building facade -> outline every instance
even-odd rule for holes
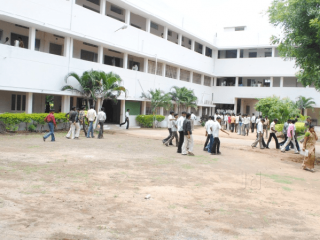
[[[111,0],[0,0],[0,43],[0,76],[0,112],[19,112],[36,113],[45,111],[46,97],[53,96],[55,111],[68,112],[71,106],[82,106],[84,102],[83,97],[73,92],[60,91],[65,84],[65,76],[70,72],[82,73],[91,69],[117,73],[123,80],[122,85],[128,89],[127,96],[121,94],[117,105],[107,100],[103,103],[106,109],[109,123],[118,123],[124,119],[126,109],[131,108],[131,122],[135,125],[135,115],[151,113],[150,101],[141,98],[141,93],[158,88],[167,92],[174,86],[192,88],[198,98],[198,109],[187,109],[198,116],[209,115],[216,111],[227,110],[250,114],[256,112],[254,108],[257,99],[274,95],[295,100],[298,96],[313,97],[316,102],[315,111],[306,113],[316,121],[319,117],[320,99],[319,94],[312,86],[304,87],[295,78],[295,61],[285,61],[278,56],[277,47],[270,45],[270,36],[246,31],[246,26],[225,27],[225,32],[218,33],[211,42],[193,34],[125,1]],[[14,46],[19,36],[23,42],[23,47]],[[70,78],[67,83],[77,88],[77,81]],[[167,115],[169,110],[159,108],[157,113]],[[10,42],[4,44],[8,37]]]

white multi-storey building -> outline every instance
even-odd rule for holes
[[[150,113],[150,103],[141,97],[141,93],[152,89],[159,88],[167,92],[174,86],[185,87],[193,89],[198,98],[198,109],[191,109],[199,116],[223,109],[228,109],[249,114],[256,112],[254,106],[256,99],[274,95],[295,100],[299,96],[312,97],[316,100],[315,112],[307,111],[315,121],[319,117],[320,100],[319,93],[311,86],[304,88],[295,77],[294,61],[285,61],[277,55],[277,46],[270,45],[270,35],[247,31],[247,26],[228,26],[210,42],[133,5],[125,1],[110,0],[0,0],[0,42],[4,43],[9,37],[9,44],[0,44],[0,112],[45,112],[46,96],[54,96],[54,108],[67,113],[71,106],[81,106],[83,102],[82,96],[72,92],[60,91],[65,84],[65,76],[70,72],[82,73],[91,69],[118,73],[123,80],[123,84],[128,90],[127,96],[121,95],[116,105],[109,101],[102,103],[106,108],[109,123],[119,123],[124,117],[125,109],[131,108],[131,122],[135,122],[135,115]],[[14,46],[15,41],[20,37],[24,43],[24,48]],[[68,83],[76,87],[77,81],[70,79]],[[165,114],[169,112],[160,108],[158,113]],[[131,70],[136,64],[139,70]]]

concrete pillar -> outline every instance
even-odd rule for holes
[[[100,3],[100,14],[102,15],[106,15],[106,0],[101,0]]]
[[[73,41],[72,41],[73,39],[69,37],[65,37],[64,42],[64,49],[63,53],[65,57],[69,57],[71,53],[71,49],[73,53]],[[71,48],[72,45],[72,50]]]
[[[123,67],[124,69],[128,69],[128,54],[126,53],[124,53],[123,62]]]
[[[150,19],[146,19],[146,32],[150,33],[150,29],[151,21]]]
[[[128,25],[130,25],[130,16],[131,14],[129,10],[127,9],[125,13],[125,23]]]
[[[274,79],[273,77],[270,77],[270,87],[273,87],[273,83]]]
[[[213,76],[212,78],[211,76],[210,82],[210,86],[213,86],[214,84]]]
[[[237,114],[237,98],[235,98],[234,103],[234,114]]]
[[[30,27],[29,30],[29,38],[28,49],[32,50],[33,51],[35,50],[35,46],[36,34],[36,29],[34,27]]]
[[[204,74],[202,74],[201,77],[201,85],[204,85]]]
[[[148,58],[145,58],[144,61],[144,72],[147,73],[148,73]]]
[[[28,92],[27,94],[26,92],[26,102],[25,113],[30,114],[32,114],[33,100],[33,93]]]
[[[165,77],[166,75],[166,65],[164,62],[162,65],[162,76]]]
[[[178,45],[181,46],[182,44],[182,34],[178,34]]]
[[[214,77],[213,84],[213,86],[217,86],[217,77]]]
[[[180,80],[180,74],[181,68],[177,68],[177,80]]]
[[[103,49],[104,49],[103,46],[99,45],[98,50],[98,63],[103,64],[103,56],[104,58]]]
[[[204,45],[202,45],[202,54],[205,55],[206,53],[206,46]]]
[[[240,55],[241,49],[237,49],[237,58],[240,58]]]
[[[126,111],[125,106],[125,100],[121,100],[121,108],[120,113],[121,111],[120,121],[121,123],[125,121],[125,115]]]
[[[239,83],[239,77],[236,77],[235,83],[235,87],[238,87]]]
[[[240,113],[243,114],[244,112],[244,99],[241,99]]]
[[[160,107],[160,115],[164,115],[164,108],[162,107]]]
[[[141,114],[144,115],[146,115],[146,101],[143,101],[142,104]]]
[[[191,40],[191,50],[194,51],[195,47],[195,41],[193,40]]]
[[[281,77],[280,80],[280,87],[283,87],[284,77]]]
[[[275,49],[277,48],[273,47],[272,50],[272,57],[275,57]]]
[[[61,103],[61,111],[62,113],[66,113],[70,112],[70,96],[62,96]]]
[[[193,73],[194,72],[190,71],[190,77],[189,82],[192,83],[193,81]]]
[[[166,26],[164,26],[164,30],[163,37],[166,41],[168,38],[168,27]]]
[[[199,116],[202,117],[202,106],[198,106],[199,110]]]

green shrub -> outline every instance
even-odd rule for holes
[[[37,131],[36,130],[36,126],[32,124],[28,126],[28,130],[31,132]]]
[[[305,126],[304,123],[300,122],[296,122],[295,124],[297,136],[298,135],[304,134],[305,130]],[[282,132],[284,125],[285,124],[276,124],[275,128],[278,132]]]
[[[153,127],[153,115],[139,115],[136,117],[136,121],[143,127],[149,128]],[[162,122],[165,118],[165,116],[160,115],[156,115],[155,118],[157,122]]]

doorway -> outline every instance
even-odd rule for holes
[[[120,122],[120,117],[121,105],[121,101],[117,101],[117,103],[111,100],[104,100],[103,104],[104,110],[105,108],[105,112],[107,116],[107,118],[106,123],[110,123],[119,124]]]

